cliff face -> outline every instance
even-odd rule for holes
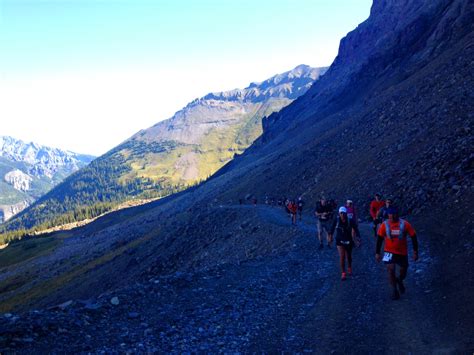
[[[266,139],[285,131],[284,126],[306,120],[316,120],[335,112],[344,106],[356,104],[363,96],[371,98],[391,86],[408,78],[451,47],[472,30],[472,4],[464,0],[416,1],[401,1],[375,0],[369,18],[341,40],[338,55],[325,76],[303,97],[294,105],[269,118],[264,124]]]
[[[261,139],[242,157],[222,170],[220,174],[232,173],[233,167],[240,170],[248,164],[256,181],[267,178],[273,181],[270,188],[290,192],[289,186],[298,186],[296,194],[307,193],[315,197],[322,191],[333,194],[357,196],[362,204],[375,191],[383,191],[398,197],[406,210],[418,213],[430,203],[437,204],[453,193],[464,198],[464,192],[471,193],[469,182],[472,177],[472,112],[472,59],[473,4],[467,1],[375,1],[369,18],[341,40],[339,54],[327,73],[306,94],[287,107],[264,120],[264,132]],[[255,190],[263,192],[252,178],[242,181],[242,193]],[[292,170],[290,177],[277,173],[286,167]],[[338,176],[341,182],[334,180],[331,176]],[[257,159],[258,167],[252,164]]]

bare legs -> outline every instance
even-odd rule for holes
[[[392,299],[396,300],[400,298],[400,294],[397,288],[397,284],[402,294],[405,292],[405,287],[403,283],[403,281],[406,277],[407,273],[407,267],[404,267],[400,266],[399,269],[399,275],[397,278],[396,273],[396,265],[397,264],[393,263],[391,264],[387,264],[387,269],[389,277],[389,282],[393,290]]]
[[[345,264],[346,258],[347,260],[348,271],[352,269],[352,252],[351,248],[347,249],[343,246],[338,245],[337,247],[339,254],[341,271],[344,275],[346,271]]]

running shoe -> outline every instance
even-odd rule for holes
[[[400,295],[399,291],[395,288],[393,291],[392,296],[391,295],[392,300],[396,300],[400,299]]]
[[[344,271],[341,276],[341,280],[343,281],[346,280],[346,274]]]
[[[347,272],[351,277],[352,275],[352,268],[350,267],[348,267]]]

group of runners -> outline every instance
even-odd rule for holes
[[[397,300],[406,290],[404,283],[408,268],[408,237],[412,239],[414,261],[418,260],[418,243],[415,230],[409,222],[400,218],[398,209],[391,198],[383,200],[380,194],[376,194],[370,204],[370,214],[373,225],[374,236],[376,243],[375,258],[377,262],[383,261],[386,265],[389,277],[389,281],[392,291],[391,296],[393,300]],[[326,247],[331,248],[334,239],[339,255],[341,274],[341,281],[352,275],[352,251],[354,247],[360,247],[362,243],[359,230],[359,223],[353,201],[348,199],[344,205],[338,208],[336,202],[322,197],[318,202],[314,213],[317,221],[317,237],[319,241],[319,249],[324,249],[323,235],[326,234]],[[283,205],[290,216],[292,224],[296,225],[297,215],[301,221],[304,202],[300,196],[298,199],[284,199]],[[382,244],[384,244],[384,253],[381,253]]]

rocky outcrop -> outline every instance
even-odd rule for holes
[[[21,201],[21,202],[11,205],[0,205],[0,223],[3,223],[7,221],[15,215],[17,214],[29,206],[30,203],[27,201]]]
[[[30,186],[33,179],[28,175],[17,169],[9,172],[4,176],[5,181],[10,184],[17,190],[25,192],[29,190],[30,190]]]
[[[371,9],[370,17],[341,40],[338,55],[326,74],[300,99],[297,105],[292,105],[264,121],[264,139],[268,139],[286,131],[288,126],[298,125],[305,121],[310,120],[306,124],[319,120],[348,106],[352,106],[364,96],[370,100],[368,92],[376,95],[414,74],[448,49],[472,30],[473,5],[465,0],[439,0],[405,1],[375,0]]]

